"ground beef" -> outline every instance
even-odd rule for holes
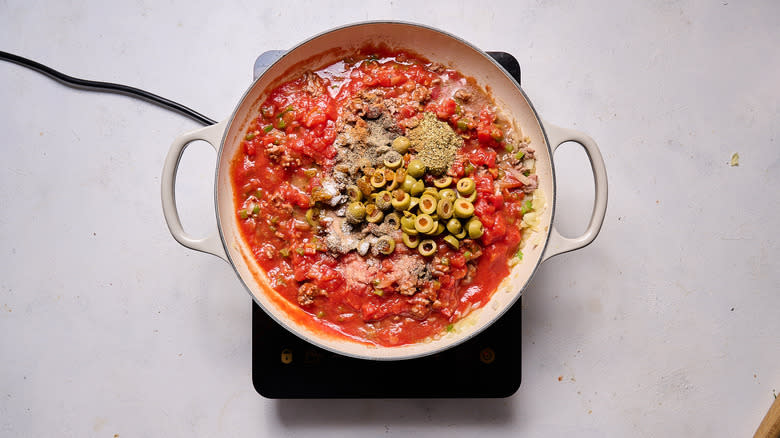
[[[300,305],[305,307],[310,305],[314,303],[315,298],[322,296],[327,296],[327,293],[319,288],[311,282],[306,282],[301,285],[298,290],[297,300]]]
[[[465,89],[459,89],[454,93],[454,97],[459,100],[463,102],[467,102],[472,98],[472,94],[468,91]]]

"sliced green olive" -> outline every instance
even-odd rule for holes
[[[417,181],[415,178],[407,174],[402,184],[401,185],[401,189],[406,192],[411,192],[414,185]]]
[[[412,210],[419,205],[420,199],[416,197],[411,197],[410,206],[409,205],[409,210]]]
[[[411,196],[407,193],[401,190],[396,190],[393,194],[393,198],[391,202],[394,209],[403,211],[409,209],[411,202]]]
[[[418,249],[419,253],[424,256],[429,256],[433,255],[436,251],[437,247],[436,243],[433,240],[428,239],[422,240],[419,244]]]
[[[449,186],[452,182],[452,178],[448,176],[445,176],[438,178],[433,181],[435,186],[438,188],[445,188]]]
[[[391,204],[393,197],[389,191],[383,190],[377,194],[375,201],[375,205],[381,210],[387,210],[391,208],[393,204]]]
[[[472,203],[464,199],[458,199],[453,203],[454,212],[454,216],[462,219],[470,217],[474,214],[474,207]]]
[[[401,229],[404,233],[409,235],[412,236],[419,234],[418,231],[414,228],[414,224],[410,227],[403,225],[402,224]]]
[[[454,235],[458,234],[462,231],[462,227],[461,223],[458,219],[454,218],[451,218],[447,223],[446,227],[448,231]]]
[[[456,185],[458,192],[462,194],[467,196],[471,194],[475,191],[476,186],[474,181],[472,178],[464,177],[459,180]]]
[[[399,229],[400,225],[400,220],[401,220],[398,214],[396,213],[389,213],[389,214],[385,216],[384,221],[385,224],[387,224],[394,229]]]
[[[404,216],[400,218],[400,223],[402,228],[414,228],[414,224],[416,216],[412,214],[406,215],[405,213]],[[403,212],[406,213],[408,212]]]
[[[410,192],[412,196],[418,196],[422,193],[424,192],[425,188],[424,182],[422,180],[418,180],[413,184]]]
[[[403,136],[400,136],[395,138],[392,142],[392,148],[397,152],[401,154],[405,154],[408,150],[410,146],[411,142],[408,138]]]
[[[361,201],[363,195],[360,189],[355,185],[351,185],[346,188],[348,199],[353,202]]]
[[[478,219],[473,219],[467,223],[466,228],[470,239],[476,239],[482,236],[484,232],[483,225]]]
[[[388,186],[387,185],[386,190],[391,191],[391,192],[399,188],[400,184],[397,181],[393,180],[392,180]]]
[[[440,191],[439,192],[439,198],[442,199],[448,199],[452,202],[454,202],[456,198],[457,200],[457,195],[455,191],[453,189],[447,188]]]
[[[439,194],[438,190],[434,187],[430,187],[426,187],[422,194],[429,194],[435,198],[437,199],[439,198]]]
[[[464,195],[459,193],[458,196],[459,199],[464,199],[468,201],[473,203],[476,199],[477,195],[477,192],[476,191],[468,195]]]
[[[416,230],[420,233],[426,234],[434,230],[436,226],[434,220],[427,214],[421,214],[416,217],[414,224]]]
[[[457,238],[451,235],[449,235],[444,237],[444,241],[448,243],[451,247],[455,249],[459,249],[459,242]]]
[[[407,173],[415,178],[419,178],[424,175],[425,171],[426,171],[426,167],[421,160],[417,159],[412,159],[409,163],[407,167]]]
[[[444,223],[437,221],[435,221],[436,225],[436,229],[431,233],[432,235],[437,236],[441,234],[445,231],[446,227]]]
[[[384,155],[383,164],[388,168],[393,170],[397,169],[401,166],[403,158],[400,154],[396,152],[392,151]]]
[[[395,241],[389,236],[385,235],[380,237],[375,245],[378,251],[383,254],[388,255],[394,251],[395,247]]]
[[[440,199],[438,202],[436,212],[441,219],[448,219],[452,217],[453,211],[453,203],[448,199]]]
[[[384,175],[386,182],[391,182],[395,180],[395,173],[393,170],[389,169],[384,169]]]
[[[460,240],[464,239],[467,235],[467,231],[464,227],[459,233],[453,234],[456,238]]]
[[[420,241],[419,236],[415,235],[411,235],[404,233],[402,237],[404,243],[407,247],[412,249],[417,248],[418,245]]]
[[[370,180],[370,184],[375,188],[381,188],[385,186],[386,182],[386,180],[383,172],[379,171],[375,171],[372,176]]]
[[[382,211],[378,208],[377,208],[375,204],[367,204],[366,207],[366,221],[370,223],[377,223],[382,220],[384,215]]]
[[[364,205],[360,202],[353,202],[348,205],[346,213],[346,218],[348,222],[355,224],[360,223],[366,216],[366,209]]]
[[[431,214],[435,212],[437,207],[437,199],[429,194],[424,194],[420,199],[419,208],[422,213],[427,214]]]
[[[305,216],[306,222],[313,227],[318,227],[318,223],[314,217],[319,215],[319,211],[316,209],[310,208],[306,211]]]

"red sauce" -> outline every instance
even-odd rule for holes
[[[508,123],[497,119],[492,102],[470,78],[407,53],[366,48],[363,53],[299,77],[276,88],[260,106],[257,117],[248,125],[242,148],[232,162],[232,178],[236,194],[235,203],[242,234],[275,290],[283,297],[298,306],[300,288],[307,283],[322,293],[302,308],[312,317],[307,323],[314,327],[325,325],[349,337],[386,346],[413,343],[445,331],[460,318],[489,301],[501,280],[509,274],[508,262],[516,253],[523,234],[519,224],[525,209],[522,185],[511,184],[498,163],[512,153]],[[455,181],[467,175],[476,182],[475,216],[483,222],[484,234],[477,240],[464,239],[457,251],[439,240],[436,256],[427,259],[435,274],[426,289],[438,299],[424,318],[413,316],[416,297],[398,294],[388,274],[397,264],[424,257],[398,241],[391,256],[360,256],[353,252],[343,255],[328,250],[317,230],[305,217],[306,210],[315,205],[312,194],[333,167],[338,148],[334,144],[350,101],[365,91],[382,90],[385,99],[395,99],[394,119],[401,127],[431,111],[466,140],[449,172]],[[365,269],[364,257],[376,258],[369,282],[346,281],[345,274],[356,275],[345,266]],[[472,96],[465,100],[454,97],[457,90],[468,90]],[[428,93],[422,102],[418,93]]]

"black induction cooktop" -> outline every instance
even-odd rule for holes
[[[485,398],[506,397],[516,393],[521,381],[521,300],[518,300],[501,318],[480,334],[458,346],[437,354],[421,358],[401,361],[371,361],[342,356],[317,347],[297,337],[276,323],[254,301],[252,316],[252,376],[254,386],[258,393],[267,398]],[[512,55],[504,52],[487,52],[519,82],[521,75],[519,63]],[[255,79],[285,52],[276,50],[262,53],[254,64]]]

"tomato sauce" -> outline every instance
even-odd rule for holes
[[[516,255],[523,235],[522,216],[529,211],[529,203],[525,198],[530,179],[536,178],[518,165],[533,152],[497,113],[491,100],[470,78],[411,54],[366,47],[360,54],[305,74],[274,89],[259,107],[257,117],[249,123],[241,147],[232,164],[236,211],[242,235],[276,292],[311,315],[311,326],[326,325],[348,337],[387,346],[414,343],[452,329],[454,323],[489,301],[501,280],[509,274],[509,260]],[[351,111],[350,103],[367,91],[379,92],[392,108],[392,119],[402,128],[412,125],[428,111],[447,123],[465,141],[447,173],[456,181],[467,176],[475,181],[474,215],[484,224],[484,235],[475,239],[463,239],[457,250],[440,241],[435,254],[427,259],[397,240],[393,254],[360,256],[354,251],[345,254],[335,253],[325,243],[318,221],[309,216],[322,202],[317,195],[335,164],[339,146],[334,143]],[[396,266],[424,259],[433,276],[423,289],[429,301],[424,302],[425,315],[419,313],[422,291],[412,296],[398,293],[393,277]]]

